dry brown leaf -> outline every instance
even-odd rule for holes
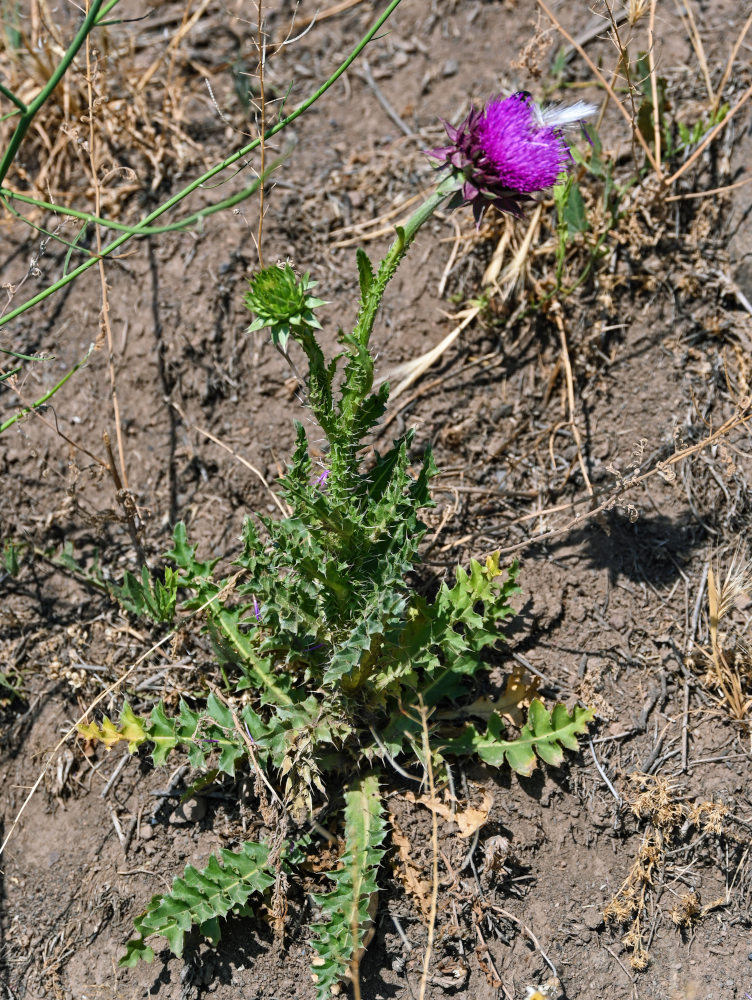
[[[410,791],[405,792],[405,799],[422,805],[448,820],[452,820],[457,825],[459,835],[464,838],[469,838],[487,822],[493,802],[493,797],[488,791],[483,790],[483,803],[478,807],[469,806],[465,810],[452,812],[450,805],[437,799],[432,800],[427,796],[418,797]]]
[[[413,860],[410,851],[410,840],[400,827],[394,814],[389,813],[389,819],[392,829],[392,839],[398,851],[400,864],[397,868],[396,874],[405,887],[409,895],[413,897],[424,919],[428,921],[431,909],[432,886],[430,880],[422,878],[420,870]]]

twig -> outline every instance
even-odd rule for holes
[[[732,49],[726,66],[713,101],[713,110],[715,111],[719,107],[724,88],[733,68],[733,63],[747,33],[752,25],[752,11],[746,21]]]
[[[492,957],[486,941],[483,936],[479,920],[475,921],[475,930],[480,942],[479,952],[481,948],[484,953],[483,962],[487,962],[490,967],[491,971],[495,977],[496,982],[502,989],[508,1000],[513,1000],[503,983]]]
[[[678,0],[674,0],[675,7],[683,23],[685,19],[685,11],[690,26],[685,25],[685,29],[689,35],[704,77],[709,99],[714,103],[714,93],[702,42],[692,10],[691,0],[687,0],[685,5],[680,4]]]
[[[125,835],[114,808],[111,804],[109,809],[114,829],[122,848],[125,848]]]
[[[688,169],[738,112],[752,95],[752,85],[750,85],[736,104],[726,115],[720,123],[706,133],[704,138],[685,162],[675,172],[672,176],[665,181],[666,186],[671,186]]]
[[[130,753],[126,750],[110,777],[106,783],[100,794],[100,798],[106,798],[107,795],[117,782],[122,771],[130,758]]]
[[[660,114],[656,70],[654,56],[655,37],[654,32],[657,0],[651,0],[648,27],[648,40],[647,53],[653,110],[653,123],[655,154],[655,168],[658,181],[662,182],[663,176],[661,165],[661,147]]]
[[[142,564],[148,566],[148,561],[139,536],[139,519],[138,510],[130,492],[121,480],[116,466],[109,436],[106,430],[103,434],[103,440],[108,457],[107,468],[113,481],[116,493],[116,499],[124,511],[126,527],[139,559]]]
[[[374,727],[370,725],[369,730],[374,740],[382,753],[398,774],[409,780],[422,784],[422,780],[410,774],[399,765],[388,751],[385,745]]]
[[[630,982],[633,983],[636,981],[636,977],[630,973],[620,959],[612,949],[604,943],[603,946],[606,951],[612,956],[624,972]]]
[[[655,745],[651,751],[636,770],[641,773],[650,773],[650,770],[658,759],[663,745],[668,727],[671,723],[667,723],[664,727],[657,739]]]
[[[622,805],[622,799],[614,787],[597,757],[592,739],[589,739],[589,745],[594,762],[602,778],[619,805]]]
[[[367,59],[364,56],[361,60],[361,70],[358,75],[365,81],[372,91],[378,102],[392,122],[408,137],[412,137],[415,133],[404,121],[390,104],[376,83],[371,73]]]
[[[251,760],[256,773],[271,794],[273,800],[285,811],[284,805],[278,794],[267,778],[265,773],[258,763],[256,756],[256,747],[238,718],[233,705],[227,700],[220,690],[213,685],[210,685],[212,691],[217,699],[221,701],[230,711],[233,721],[236,730],[246,745]]]
[[[517,924],[529,937],[538,951],[557,979],[559,976],[556,968],[546,953],[542,948],[538,939],[531,929],[519,918],[500,906],[493,904],[491,908],[498,913]]]
[[[666,203],[681,200],[707,197],[728,192],[741,187],[752,181],[752,177],[747,177],[734,183],[705,191],[696,191],[677,194],[665,198]]]
[[[272,490],[268,482],[260,471],[226,444],[210,432],[198,426],[194,426],[195,430],[229,453],[238,461],[258,477],[261,482],[268,492],[270,496],[285,517],[290,516],[290,511]]]
[[[686,652],[687,656],[691,652],[697,632],[698,622],[699,618],[710,569],[710,563],[706,563],[699,587],[693,614]]]
[[[684,682],[683,701],[682,732],[681,759],[681,769],[682,773],[686,773],[687,769],[688,747],[688,718],[690,687],[689,682],[686,678]]]
[[[561,308],[559,302],[555,303],[554,320],[559,331],[562,351],[562,357],[566,378],[569,422],[576,445],[578,462],[586,488],[590,496],[594,496],[594,491],[588,475],[582,449],[582,443],[575,417],[575,408],[573,378],[572,369],[567,345],[566,332],[561,314]]]
[[[156,877],[162,880],[166,887],[168,892],[170,891],[172,887],[170,882],[163,874],[146,869],[137,868],[139,869],[125,870],[118,870],[117,875],[122,876],[148,875],[152,878]]]
[[[403,929],[398,919],[395,915],[390,913],[390,916],[397,932],[401,939],[405,948],[409,953],[412,949],[412,946]]]
[[[108,290],[102,253],[101,227],[97,225],[95,231],[102,302],[101,313],[101,321],[105,336],[107,348],[107,360],[121,479],[124,489],[128,490],[128,483],[115,370],[114,344],[109,316]],[[95,106],[93,90],[94,69],[92,65],[90,37],[87,35],[85,46],[89,133],[88,143],[89,161],[95,203],[94,214],[101,217],[101,188],[99,180],[94,124],[95,118]],[[143,557],[140,550],[139,557]],[[86,7],[88,13],[88,1]]]

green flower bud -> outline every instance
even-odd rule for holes
[[[312,311],[326,302],[308,293],[318,283],[311,280],[308,273],[299,279],[288,262],[281,266],[273,265],[251,276],[244,303],[257,317],[249,327],[247,332],[253,332],[269,326],[273,343],[285,351],[289,337],[302,341],[311,330],[317,330],[322,328]]]

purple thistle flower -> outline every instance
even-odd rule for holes
[[[326,484],[329,476],[332,471],[325,468],[323,472],[316,480],[314,485],[318,486],[322,490],[326,489]]]
[[[253,596],[253,604],[254,614],[257,622],[260,622],[261,618],[260,610],[258,602],[255,596]]]
[[[563,129],[568,125],[581,122],[590,115],[592,108],[581,102],[573,108],[540,110],[527,93],[521,92],[506,98],[491,99],[480,112],[472,106],[466,119],[457,127],[443,122],[451,144],[428,151],[428,155],[439,161],[441,166],[452,168],[460,185],[449,203],[450,209],[471,203],[478,224],[488,206],[519,216],[522,203],[530,199],[530,194],[553,185],[572,160]]]

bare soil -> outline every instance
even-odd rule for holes
[[[500,308],[464,331],[433,369],[390,406],[384,441],[414,426],[416,458],[430,442],[441,470],[426,551],[425,582],[498,547],[521,562],[519,610],[483,693],[493,694],[520,661],[538,674],[544,699],[593,704],[598,715],[589,737],[559,771],[542,766],[531,780],[479,767],[453,776],[457,798],[476,806],[492,798],[487,823],[469,839],[455,821],[440,821],[439,915],[427,997],[524,998],[527,988],[551,982],[549,997],[732,1000],[752,993],[750,736],[703,683],[708,560],[746,543],[750,525],[750,433],[745,429],[680,464],[675,478],[655,476],[598,518],[588,517],[587,491],[569,421],[559,333],[550,316],[539,313],[513,320]],[[117,969],[135,915],[189,863],[201,867],[219,847],[235,847],[260,827],[252,798],[241,785],[218,784],[183,816],[174,796],[192,780],[187,770],[155,771],[147,759],[67,742],[29,802],[4,853],[0,898],[0,983],[7,998],[289,1000],[314,998],[307,943],[316,878],[291,887],[285,940],[277,942],[265,917],[229,920],[216,950],[193,936],[182,960],[160,950],[153,965]],[[231,559],[245,514],[277,510],[251,465],[273,483],[290,454],[294,419],[305,419],[290,370],[261,334],[248,335],[242,294],[257,258],[258,203],[206,218],[200,229],[141,241],[107,270],[128,485],[147,520],[142,544],[155,564],[179,518],[206,555]],[[704,437],[734,413],[734,392],[750,391],[752,262],[747,187],[726,194],[635,214],[609,280],[586,281],[564,306],[583,458],[595,491]],[[2,537],[23,545],[20,574],[2,579],[0,669],[22,679],[22,697],[5,699],[0,731],[3,830],[7,833],[50,752],[85,706],[164,634],[137,622],[60,561],[64,549],[93,576],[95,560],[112,579],[140,566],[111,482],[92,456],[104,456],[102,433],[115,437],[106,350],[100,348],[38,418],[25,420],[0,437]],[[440,117],[455,120],[467,103],[506,89],[540,90],[529,66],[511,67],[534,33],[533,3],[405,0],[367,52],[368,75],[356,66],[278,144],[295,143],[268,198],[262,245],[266,260],[289,258],[320,281],[329,340],[354,317],[354,236],[377,258],[389,241],[363,227],[431,184],[424,148],[441,143]],[[175,67],[190,144],[155,192],[144,186],[119,202],[122,218],[134,218],[241,143],[245,112],[236,91],[255,64],[252,13],[240,9],[206,14],[185,41]],[[455,326],[456,302],[473,297],[505,223],[497,219],[477,234],[465,215],[444,215],[426,227],[391,287],[375,334],[382,376],[434,346]],[[411,878],[431,883],[430,813],[407,795],[411,787],[395,773],[387,805],[394,818],[372,942],[360,968],[363,1000],[417,997],[428,926]],[[95,270],[1,332],[4,346],[54,354],[56,361],[36,366],[22,391],[35,399],[77,361],[100,335],[101,286]],[[294,105],[332,71],[371,23],[378,9],[365,1],[324,19],[267,63],[267,91]],[[665,780],[683,816],[641,892],[645,969],[636,969],[623,939],[630,926],[602,916],[660,826],[654,812],[635,816],[633,774]],[[188,635],[148,659],[128,681],[129,700],[138,711],[200,687],[213,662],[205,639]],[[703,96],[696,58],[672,7],[660,5],[660,64],[683,108]],[[686,190],[714,188],[738,179],[752,152],[745,111],[686,178]],[[715,79],[742,18],[738,4],[722,3],[694,10]],[[183,7],[167,1],[150,20],[124,25],[144,66],[180,23]],[[40,239],[8,221],[3,281],[18,283]],[[51,243],[13,304],[60,276],[65,254]],[[684,819],[703,801],[726,806],[720,835]],[[285,37],[292,5],[267,11],[270,36]],[[584,4],[560,11],[575,34],[592,20]],[[609,41],[594,36],[587,52],[608,67],[615,61]],[[514,546],[573,518],[581,521],[543,543]],[[563,79],[585,83],[588,70],[574,60]],[[410,873],[397,847],[400,836],[410,844]],[[380,94],[407,127],[407,135],[379,103]],[[613,115],[603,132],[616,138],[623,123]],[[555,46],[539,58],[546,82]],[[120,691],[99,708],[117,715]],[[688,898],[697,898],[693,919],[681,921]],[[446,270],[458,231],[463,238],[453,265]],[[529,284],[513,298],[515,307],[533,294]],[[19,402],[5,390],[4,416]],[[751,81],[733,76],[737,97]]]

